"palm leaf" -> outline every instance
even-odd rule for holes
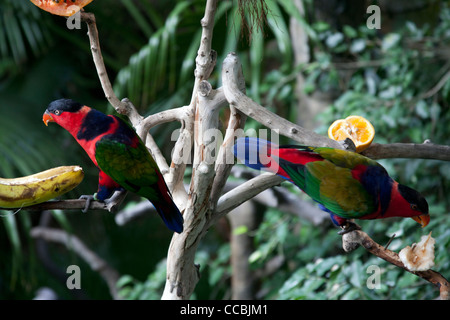
[[[30,56],[28,50],[30,50],[35,57],[43,52],[43,50],[49,46],[51,42],[51,38],[47,35],[48,31],[45,22],[45,17],[41,15],[40,10],[29,2],[9,0],[5,0],[0,3],[0,57],[3,59],[13,59],[18,66],[28,60]]]

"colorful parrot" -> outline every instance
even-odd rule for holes
[[[46,125],[50,122],[55,122],[68,131],[84,149],[99,170],[99,181],[97,193],[92,198],[101,201],[107,201],[116,190],[126,189],[148,199],[155,207],[157,211],[169,229],[179,233],[183,232],[183,217],[174,202],[161,173],[150,153],[133,129],[125,122],[116,116],[112,115],[106,115],[101,112],[69,99],[60,99],[50,103],[43,116],[43,120]],[[88,198],[93,196],[83,196]]]
[[[379,163],[357,153],[353,152],[330,148],[289,145],[285,146],[278,146],[262,139],[245,137],[237,140],[233,150],[236,157],[244,164],[254,169],[270,171],[293,183],[318,203],[320,208],[329,213],[334,224],[342,228],[341,234],[360,228],[348,219],[376,219],[392,217],[410,217],[424,227],[429,223],[428,204],[424,197],[418,192],[393,180]]]

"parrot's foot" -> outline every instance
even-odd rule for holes
[[[338,232],[339,235],[343,235],[350,232],[357,230],[361,230],[361,227],[355,223],[353,222],[347,221],[345,225],[341,226],[342,230]]]
[[[111,197],[104,200],[104,202],[107,208],[110,212],[116,211],[124,199],[127,193],[125,189],[121,188],[117,190],[116,190]]]
[[[83,195],[78,199],[85,199],[86,201],[84,209],[82,209],[82,212],[85,213],[89,210],[90,205],[92,201],[97,200],[96,198],[96,194],[92,195]]]

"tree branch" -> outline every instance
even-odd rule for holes
[[[196,60],[195,81],[189,111],[192,116],[186,123],[189,127],[180,132],[174,152],[187,152],[186,146],[194,144],[194,162],[190,188],[186,206],[183,214],[184,220],[184,232],[180,234],[174,234],[169,249],[167,264],[167,279],[162,299],[186,299],[190,297],[199,279],[198,269],[193,262],[198,244],[205,234],[207,203],[214,174],[214,163],[209,154],[211,146],[205,133],[210,129],[216,129],[218,125],[218,109],[226,103],[222,92],[213,90],[206,81],[215,66],[217,55],[211,48],[215,13],[217,5],[217,0],[207,0],[204,17],[201,21],[202,29],[202,37]],[[181,185],[182,177],[178,174],[178,180],[174,184]],[[179,168],[183,168],[183,164],[179,164]],[[177,172],[173,172],[176,177]]]
[[[222,192],[235,161],[234,160],[234,155],[232,151],[233,146],[237,137],[236,135],[239,131],[244,129],[247,116],[232,106],[229,106],[230,112],[230,116],[227,128],[223,142],[219,150],[216,162],[215,170],[216,174],[213,183],[210,200],[210,211],[214,213],[217,205],[218,200]],[[241,69],[237,76],[237,85],[239,90],[244,93],[246,88],[243,74]]]
[[[113,107],[121,114],[126,114],[128,110],[126,106],[118,99],[113,90],[106,69],[101,52],[99,39],[95,16],[93,13],[83,12],[81,14],[81,20],[87,23],[91,50],[94,62],[100,81],[102,87],[106,97]]]
[[[30,211],[57,210],[57,209],[66,210],[81,210],[85,208],[87,199],[69,199],[67,200],[52,200],[27,207],[24,207],[23,210]],[[126,196],[127,192],[123,191],[116,191],[111,198],[104,202],[98,201],[91,201],[90,204],[89,209],[94,210],[106,210],[110,212],[115,212],[120,206]],[[17,208],[10,210],[16,210]]]
[[[120,276],[118,272],[113,268],[104,260],[98,256],[95,252],[91,251],[77,236],[68,234],[68,233],[62,230],[43,227],[34,227],[31,231],[31,236],[34,238],[39,238],[48,241],[62,244],[68,248],[66,249],[72,250],[84,260],[94,271],[99,272],[102,277],[108,285],[111,295],[115,299],[120,299],[117,289],[116,284]]]
[[[214,220],[211,221],[211,225],[215,222],[221,217],[244,202],[252,198],[261,192],[267,189],[275,186],[280,184],[285,180],[279,176],[271,173],[264,173],[260,175],[243,183],[237,187],[226,193],[220,198],[214,216]]]
[[[433,144],[426,141],[422,144],[404,143],[382,144],[374,143],[368,148],[362,154],[370,158],[375,159],[398,158],[413,158],[432,159],[450,161],[450,146]]]
[[[223,78],[222,78],[225,95],[230,105],[234,107],[243,113],[271,129],[279,130],[279,133],[296,141],[304,145],[321,146],[325,146],[340,149],[344,147],[337,142],[328,138],[305,129],[281,117],[258,104],[241,92],[237,86],[239,74],[241,71],[241,64],[238,56],[234,53],[230,53],[225,59],[223,63]]]
[[[344,234],[342,238],[344,251],[349,252],[354,250],[360,245],[372,254],[388,262],[413,274],[420,277],[429,282],[435,285],[439,288],[441,300],[450,300],[450,284],[441,274],[433,270],[421,271],[412,271],[404,266],[397,253],[387,249],[377,243],[364,232],[359,230],[357,230]]]

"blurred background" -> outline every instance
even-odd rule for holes
[[[421,143],[428,139],[437,144],[450,145],[450,8],[448,0],[353,1],[347,0],[262,0],[268,14],[260,29],[255,23],[255,10],[240,10],[239,1],[219,1],[212,48],[218,52],[218,64],[210,80],[214,87],[220,87],[221,63],[228,52],[236,51],[242,61],[248,96],[277,114],[324,135],[332,122],[352,114],[364,116],[375,126],[377,143],[411,142]],[[200,266],[201,278],[192,299],[435,299],[439,292],[432,285],[359,249],[349,254],[343,252],[337,231],[326,218],[305,218],[293,209],[283,210],[256,199],[218,223],[209,233],[198,250],[196,261]],[[56,125],[44,126],[41,116],[50,102],[61,97],[71,98],[108,113],[114,112],[104,97],[91,56],[86,26],[69,31],[65,19],[40,10],[29,1],[3,0],[0,4],[0,177],[20,177],[62,165],[81,165],[85,171],[85,181],[63,198],[77,198],[82,194],[93,194],[97,188],[97,171],[83,151],[68,133]],[[165,258],[171,235],[154,212],[120,225],[116,221],[117,214],[100,211],[22,212],[0,211],[0,299],[34,299],[41,288],[49,288],[57,299],[111,299],[110,291],[104,279],[70,248],[31,238],[30,233],[35,226],[58,228],[75,235],[119,274],[118,291],[124,299],[160,299],[165,281]],[[201,32],[200,24],[206,1],[194,0],[106,0],[92,2],[85,10],[95,13],[104,60],[118,98],[128,97],[143,115],[188,104],[192,93],[193,73]],[[420,240],[420,236],[431,232],[436,241],[436,270],[449,279],[450,210],[450,163],[436,160],[390,159],[380,161],[397,181],[420,190],[430,203],[431,223],[422,231],[412,219],[396,219],[361,222],[362,229],[383,245],[396,233],[390,249],[395,251]],[[173,146],[171,135],[178,124],[164,124],[150,131],[168,160]],[[79,265],[81,270],[81,290],[67,290],[68,265]],[[380,266],[381,288],[367,288],[367,268],[372,265]],[[380,7],[380,28],[371,28],[367,21],[374,13],[365,11],[371,4]],[[274,193],[303,199],[298,190],[288,183],[274,189]],[[142,201],[129,193],[122,209],[132,210]],[[236,259],[246,259],[245,270],[230,267]],[[248,119],[246,128],[261,128],[258,123]],[[242,182],[236,173],[230,184]],[[236,216],[247,217],[247,221],[236,221]],[[223,121],[225,126],[227,115],[224,110]]]

